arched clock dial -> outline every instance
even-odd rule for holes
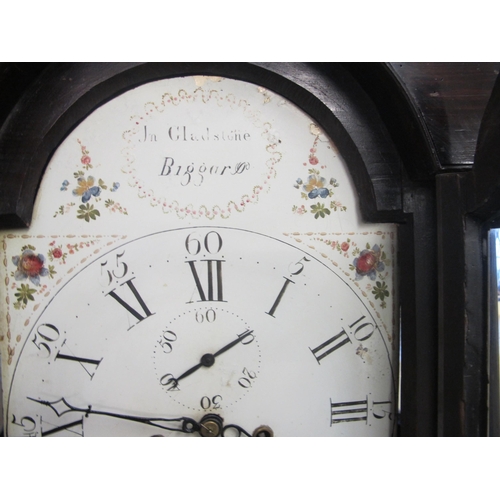
[[[309,436],[394,436],[397,381],[396,227],[362,221],[353,179],[335,144],[317,122],[289,100],[261,86],[228,78],[197,75],[147,82],[106,101],[69,133],[48,164],[35,206],[31,228],[1,233],[1,343],[6,431],[9,436],[218,436],[222,435]]]
[[[194,227],[161,232],[133,240],[96,259],[73,277],[52,299],[33,326],[16,367],[7,407],[9,435],[139,435],[176,434],[176,419],[191,419],[198,423],[207,415],[217,415],[226,425],[236,425],[251,434],[261,426],[268,426],[276,436],[297,435],[308,436],[390,434],[394,425],[393,409],[395,382],[388,349],[376,320],[348,283],[307,252],[287,243],[250,231],[218,227]],[[159,419],[171,421],[167,430],[151,425]]]

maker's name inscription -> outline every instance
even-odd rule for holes
[[[247,142],[251,140],[251,134],[246,131],[241,131],[238,129],[226,130],[214,130],[209,127],[204,127],[196,128],[185,126],[172,126],[166,129],[166,133],[161,134],[157,131],[151,130],[145,125],[143,128],[143,132],[138,140],[143,143],[148,142],[156,142],[160,139],[165,139],[175,142],[219,142],[221,141]]]

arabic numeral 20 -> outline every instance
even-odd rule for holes
[[[238,379],[238,384],[242,387],[246,389],[250,388],[251,387],[254,380],[257,376],[256,372],[251,371],[246,368],[245,367],[242,371],[244,377],[240,377],[239,381]]]

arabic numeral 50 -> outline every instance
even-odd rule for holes
[[[176,341],[177,340],[177,336],[173,331],[169,330],[164,330],[163,333],[162,337],[158,342],[158,343],[162,348],[164,353],[167,354],[171,352],[172,352],[172,343]]]
[[[40,351],[45,350],[46,352],[46,358],[50,356],[52,351],[48,343],[51,342],[56,342],[59,338],[60,334],[58,329],[54,325],[46,323],[47,324],[42,324],[37,328],[37,332],[34,337],[32,341],[33,343]]]

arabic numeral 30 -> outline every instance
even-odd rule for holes
[[[218,395],[216,395],[210,399],[209,397],[205,396],[201,398],[200,403],[201,408],[205,410],[210,409],[220,409],[221,407],[222,396]]]

